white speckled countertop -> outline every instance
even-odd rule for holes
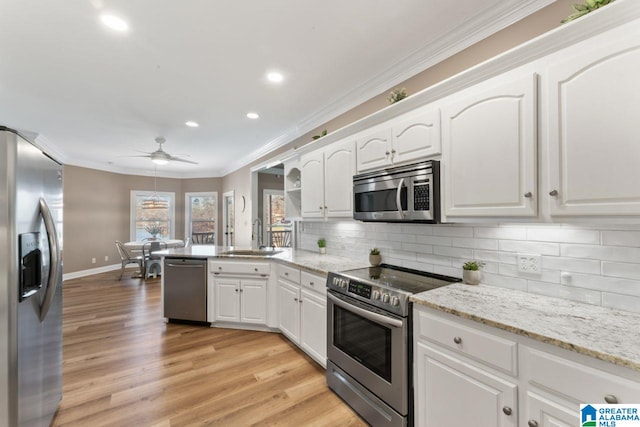
[[[472,286],[459,283],[411,296],[411,300],[415,303],[482,323],[599,359],[640,371],[640,335],[637,331],[640,324],[640,314],[628,312],[501,288],[485,285]]]
[[[167,256],[181,256],[197,258],[223,258],[245,260],[267,259],[299,267],[318,274],[325,275],[330,271],[341,271],[366,267],[369,263],[356,261],[344,257],[308,251],[298,250],[293,250],[289,248],[278,248],[283,252],[267,257],[259,256],[231,255],[223,253],[232,250],[245,250],[250,248],[231,247],[204,245],[193,245],[183,248],[176,248],[158,252],[159,254]]]

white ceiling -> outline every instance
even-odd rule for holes
[[[338,0],[316,1],[292,0],[240,0],[223,2],[208,0],[1,0],[0,5],[0,124],[29,132],[36,141],[65,163],[110,171],[147,175],[154,171],[150,159],[129,157],[158,149],[154,140],[158,135],[166,138],[165,151],[174,155],[187,155],[199,165],[175,162],[158,167],[158,175],[182,177],[223,176],[320,125],[466,47],[555,0]],[[98,16],[106,11],[118,15],[131,26],[126,33],[117,33],[101,24]],[[286,80],[278,86],[268,82],[265,76],[270,69],[282,71]],[[260,120],[245,118],[248,111],[260,113]],[[190,129],[183,124],[190,119],[201,125]]]

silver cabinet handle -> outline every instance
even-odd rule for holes
[[[605,402],[609,404],[617,404],[618,402],[618,400],[616,396],[614,395],[605,395],[604,398]]]
[[[511,408],[507,406],[504,406],[502,410],[504,414],[509,416],[510,415],[512,414],[512,408]]]
[[[324,210],[327,210],[328,209],[327,206],[324,206]]]
[[[290,274],[287,272],[285,272],[284,275],[287,276]]]
[[[529,427],[538,427],[538,422],[535,420],[529,420],[527,424],[528,424]]]
[[[258,272],[258,268],[254,268],[254,271],[257,272]]]
[[[554,189],[555,190],[550,191],[549,194],[551,196],[556,196],[558,195],[558,191]]]
[[[297,301],[301,304],[303,303],[303,302],[302,298],[301,298]]]
[[[396,152],[395,148],[394,150],[393,148],[391,151],[392,154],[395,154]]]
[[[295,296],[294,301],[296,301],[297,303],[298,299],[297,296],[296,298]]]
[[[388,151],[386,151],[385,154],[387,156],[389,156],[390,152]]]
[[[219,265],[218,270],[220,270],[221,272],[222,268],[221,265],[220,267]]]
[[[237,287],[235,290],[236,294],[238,291]]]
[[[524,197],[527,198],[531,198],[532,196],[532,192],[528,192],[524,194]]]
[[[324,208],[321,206],[319,206],[319,209],[321,210]]]
[[[314,282],[310,282],[308,283],[312,286],[314,286]]]
[[[462,338],[460,337],[454,337],[453,341],[455,342],[453,343],[460,344],[462,342]]]

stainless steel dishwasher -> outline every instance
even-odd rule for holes
[[[207,259],[202,259],[171,257],[165,257],[164,264],[164,316],[170,320],[180,320],[207,323]]]

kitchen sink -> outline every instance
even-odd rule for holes
[[[283,252],[282,250],[268,249],[250,249],[248,250],[232,250],[221,252],[222,255],[251,256],[260,257],[267,257],[275,255]]]

